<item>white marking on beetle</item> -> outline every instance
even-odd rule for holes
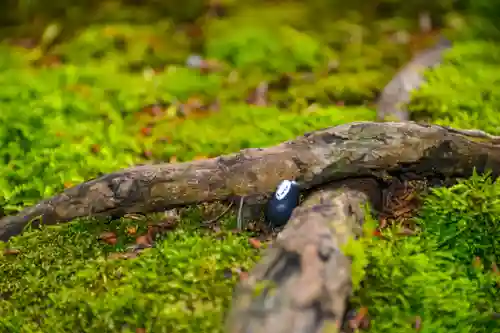
[[[287,180],[285,180],[281,182],[276,191],[276,193],[275,195],[278,200],[282,200],[289,192],[292,186],[292,185],[297,184],[293,181]]]

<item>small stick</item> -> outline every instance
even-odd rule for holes
[[[243,223],[242,220],[242,212],[244,201],[245,196],[241,196],[240,199],[238,212],[237,219],[237,227],[240,231],[242,228]]]
[[[500,142],[500,136],[495,136],[487,133],[481,130],[475,129],[460,129],[452,128],[447,126],[443,126],[439,125],[440,127],[445,129],[452,133],[460,134],[469,137],[478,138],[482,138],[490,140],[494,142]]]
[[[231,201],[228,206],[227,206],[223,212],[216,217],[212,219],[202,222],[202,225],[209,225],[215,223],[220,220],[223,216],[227,214],[233,205],[233,204]]]

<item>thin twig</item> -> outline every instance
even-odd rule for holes
[[[459,134],[469,137],[477,138],[481,138],[490,140],[494,142],[500,142],[500,136],[495,136],[487,133],[481,130],[475,129],[459,129],[453,128],[446,126],[439,126],[447,130],[452,133]]]
[[[245,196],[241,196],[240,199],[238,212],[237,219],[237,226],[238,230],[241,230],[242,228],[242,212],[244,201]]]
[[[209,225],[215,223],[220,220],[223,216],[227,214],[233,205],[233,204],[231,201],[228,206],[227,206],[223,212],[216,217],[212,219],[202,222],[202,225]]]

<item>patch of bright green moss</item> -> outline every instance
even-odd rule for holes
[[[360,120],[374,120],[376,111],[362,107],[354,108],[346,108],[338,107],[322,108],[298,113],[282,111],[274,107],[256,107],[239,104],[235,104],[228,108],[224,108],[218,113],[209,117],[198,119],[188,119],[180,124],[171,125],[168,121],[158,123],[154,130],[154,134],[150,141],[154,142],[155,138],[166,134],[172,138],[168,143],[153,143],[153,150],[159,153],[160,159],[167,160],[173,155],[182,160],[191,159],[202,152],[208,156],[215,156],[234,152],[244,148],[257,148],[270,146],[296,137],[312,130]]]
[[[460,42],[448,52],[442,65],[428,72],[426,76],[427,82],[419,91],[415,92],[412,103],[409,108],[416,118],[425,118],[438,124],[453,126],[460,128],[479,128],[499,135],[500,121],[497,115],[500,107],[500,94],[496,88],[500,81],[500,73],[498,69],[498,63],[500,59],[500,47],[493,42],[479,41]]]
[[[110,253],[123,250],[126,245],[133,243],[133,237],[127,234],[126,227],[138,227],[138,232],[144,231],[146,221],[126,220],[114,221],[108,224],[103,221],[76,221],[60,227],[45,228],[40,232],[28,233],[11,241],[9,246],[20,251],[18,255],[0,258],[0,268],[2,272],[0,308],[0,332],[64,332],[78,330],[84,332],[134,332],[138,328],[144,328],[149,332],[222,332],[221,324],[232,295],[232,289],[238,278],[237,270],[248,270],[259,257],[259,251],[252,248],[248,242],[248,235],[238,235],[224,232],[216,236],[192,229],[200,220],[199,213],[192,211],[181,223],[182,227],[167,234],[151,249],[146,250],[138,258],[131,260],[113,260],[107,257]],[[112,246],[99,242],[96,237],[101,231],[114,231],[118,236],[119,244]]]
[[[499,256],[497,235],[500,224],[500,215],[493,213],[500,208],[499,195],[500,183],[491,181],[487,176],[475,176],[453,187],[436,189],[426,199],[418,220],[421,231],[417,236],[397,236],[398,227],[383,232],[383,238],[366,236],[355,249],[354,255],[355,261],[368,262],[362,274],[366,277],[353,299],[355,305],[367,307],[371,320],[371,332],[415,332],[414,325],[417,317],[421,318],[422,332],[490,332],[500,329],[500,322],[491,315],[500,310],[498,285],[500,278],[492,269],[491,263]]]

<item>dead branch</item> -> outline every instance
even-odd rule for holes
[[[263,149],[245,149],[238,153],[205,160],[186,163],[149,165],[126,169],[85,182],[25,209],[18,214],[0,219],[0,240],[5,240],[20,233],[26,225],[53,224],[87,216],[121,216],[127,213],[147,213],[205,201],[224,200],[245,195],[245,201],[263,202],[282,179],[295,179],[306,189],[338,180],[356,177],[372,177],[383,180],[399,173],[411,172],[420,175],[469,176],[476,167],[480,172],[490,168],[496,175],[500,170],[500,148],[487,142],[475,142],[460,134],[439,126],[417,124],[412,122],[390,123],[356,122],[313,132],[276,146]]]
[[[424,71],[441,63],[443,52],[449,49],[451,44],[448,40],[441,38],[436,45],[419,53],[408,62],[392,79],[384,88],[377,102],[377,119],[380,121],[408,121],[410,118],[406,106],[410,101],[412,91],[418,89],[424,81]]]
[[[253,270],[247,279],[241,281],[234,294],[232,309],[228,318],[227,333],[314,333],[336,331],[325,329],[329,327],[337,327],[342,323],[348,298],[351,294],[351,261],[340,251],[349,239],[354,239],[361,234],[364,217],[364,209],[371,196],[379,197],[378,183],[373,179],[356,179],[330,185],[313,192],[293,213],[291,219],[264,258]]]

